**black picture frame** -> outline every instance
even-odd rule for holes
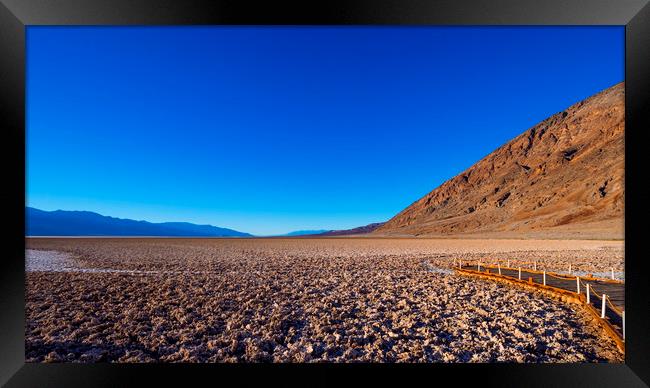
[[[390,381],[405,385],[420,379],[431,384],[448,378],[455,387],[473,383],[502,386],[589,386],[650,386],[650,284],[643,247],[643,218],[646,214],[644,200],[650,197],[643,178],[648,152],[644,150],[643,133],[649,129],[648,114],[650,106],[650,7],[647,0],[608,1],[604,0],[529,0],[377,1],[317,1],[289,3],[275,1],[177,0],[0,0],[0,116],[2,135],[3,188],[0,192],[4,230],[2,236],[4,252],[0,257],[0,383],[9,386],[115,386],[148,384],[155,380],[186,385],[200,378],[218,384],[235,377],[238,383],[276,380],[285,385],[343,384],[358,381],[367,384]],[[210,25],[214,24],[245,25],[602,25],[624,25],[626,46],[625,143],[626,171],[625,252],[627,338],[625,364],[525,364],[327,365],[235,365],[25,364],[24,359],[25,310],[24,306],[25,202],[25,33],[28,25]]]

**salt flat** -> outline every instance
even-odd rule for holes
[[[240,239],[98,239],[27,238],[26,360],[30,362],[57,361],[89,362],[102,361],[135,362],[347,362],[623,362],[612,340],[606,339],[581,309],[551,300],[534,293],[486,281],[456,276],[448,271],[456,259],[535,261],[549,269],[565,270],[570,262],[575,270],[594,272],[623,269],[623,241],[349,238]],[[55,270],[42,264],[43,257],[33,251],[48,251],[66,265]]]

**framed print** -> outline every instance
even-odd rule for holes
[[[645,154],[641,137],[647,125],[649,8],[646,1],[544,2],[330,2],[301,4],[213,1],[63,1],[53,2],[1,0],[2,65],[0,71],[5,152],[5,251],[0,288],[1,323],[0,382],[9,386],[139,385],[160,377],[167,383],[233,377],[245,385],[276,380],[283,384],[404,382],[443,377],[462,385],[533,386],[645,386],[649,383],[648,289],[642,245]]]

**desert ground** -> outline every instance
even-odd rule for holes
[[[26,247],[26,362],[623,362],[623,357],[582,309],[531,292],[488,281],[457,276],[450,269],[456,260],[511,260],[513,264],[534,261],[550,270],[565,271],[570,262],[574,270],[592,273],[624,272],[624,250],[623,241],[561,240],[374,238],[213,239],[78,238],[27,238]]]

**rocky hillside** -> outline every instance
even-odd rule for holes
[[[497,234],[522,237],[547,235],[557,237],[623,238],[624,196],[624,83],[620,83],[566,109],[541,122],[496,150],[463,172],[443,184],[402,211],[374,232],[379,235],[406,235]]]

